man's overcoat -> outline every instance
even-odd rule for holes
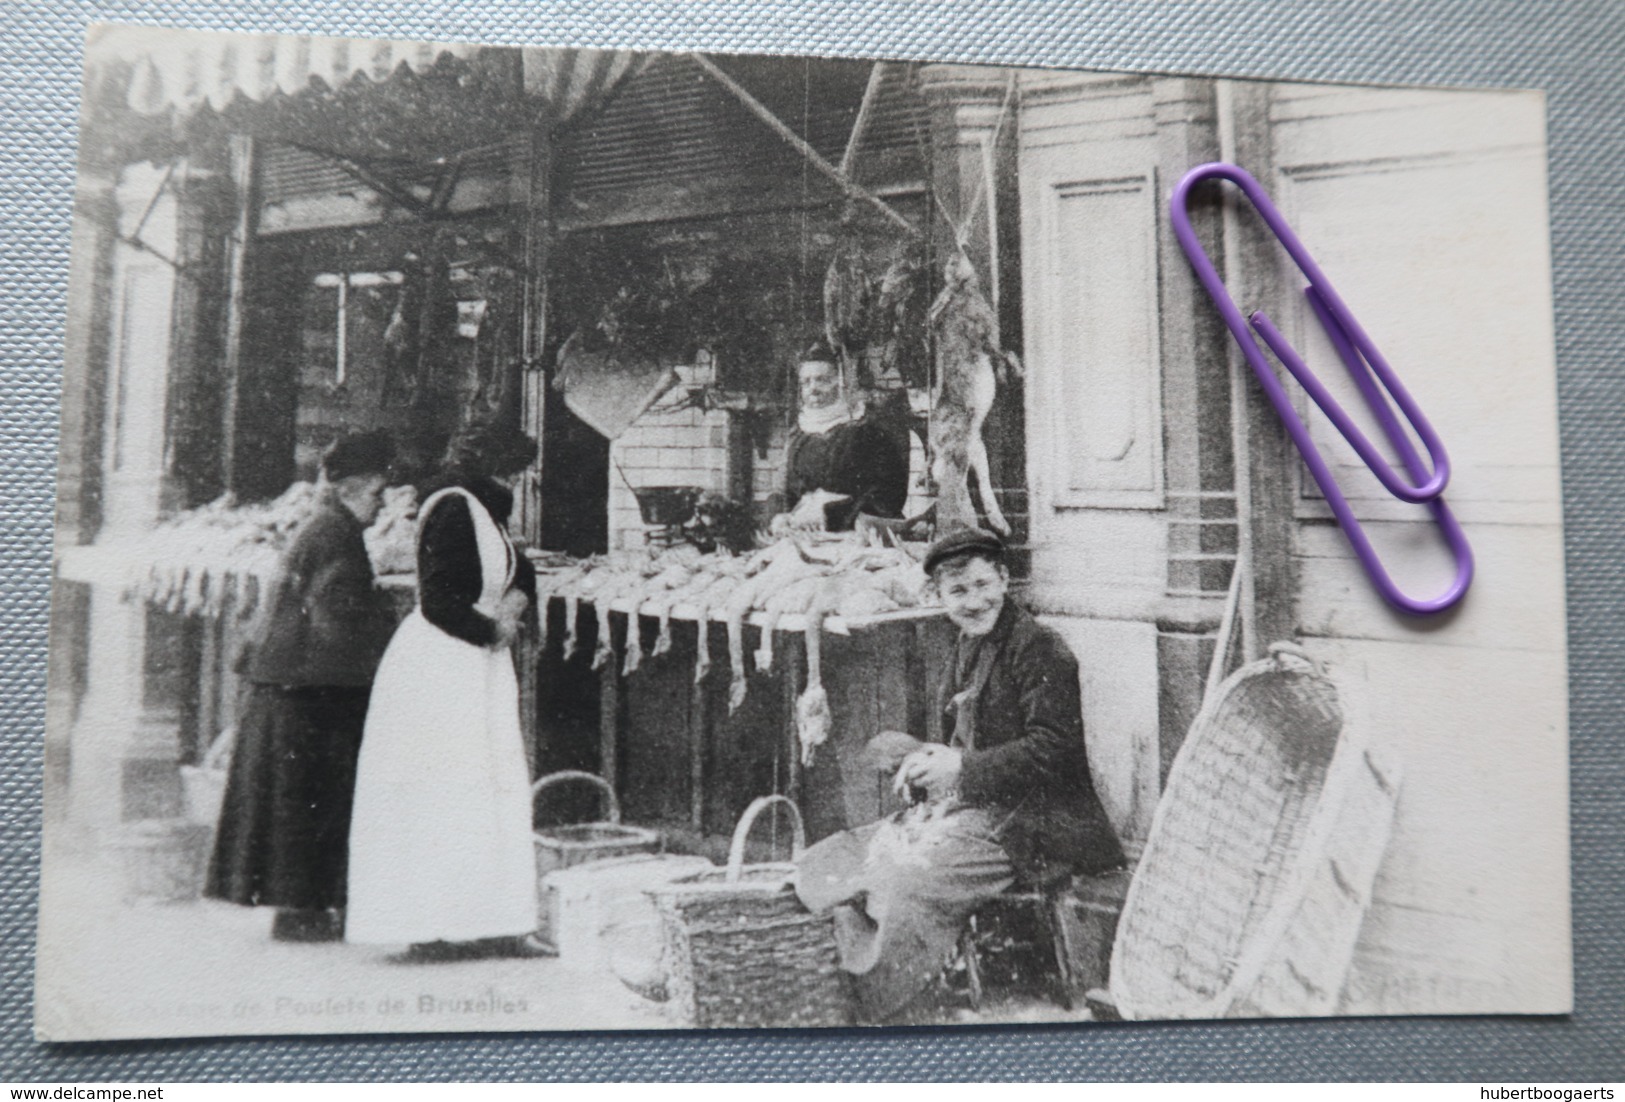
[[[260,637],[246,664],[247,687],[205,891],[211,897],[242,904],[312,911],[344,906],[348,837],[357,760],[372,680],[395,623],[388,597],[376,587],[359,520],[329,491],[300,530],[285,556]]]

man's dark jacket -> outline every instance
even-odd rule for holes
[[[388,596],[376,587],[360,523],[330,490],[297,534],[286,556],[261,638],[250,659],[246,673],[252,682],[283,686],[370,686],[396,624]]]
[[[1086,755],[1077,660],[1061,637],[1008,599],[994,627],[980,642],[961,640],[960,649],[972,648],[944,680],[941,702],[944,713],[943,730],[958,744],[971,735],[957,719],[953,696],[984,682],[964,711],[974,715],[974,747],[964,751],[959,790],[964,803],[993,809],[1002,825],[997,836],[1023,879],[1033,883],[1065,871],[1090,874],[1121,865],[1125,858],[1093,786]]]

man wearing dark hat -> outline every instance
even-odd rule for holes
[[[799,412],[786,450],[786,514],[775,520],[775,527],[844,531],[852,529],[859,514],[899,519],[908,494],[908,443],[906,434],[890,429],[850,393],[835,354],[821,343],[803,353],[798,364]]]
[[[833,910],[842,967],[853,975],[862,1010],[870,1020],[886,1020],[904,1008],[939,974],[970,914],[1017,882],[1037,886],[1074,873],[1095,873],[1121,864],[1124,857],[1094,789],[1086,757],[1077,662],[1061,637],[1008,599],[1009,578],[1002,543],[991,533],[967,528],[942,537],[927,551],[927,575],[959,633],[939,700],[946,742],[925,744],[891,732],[876,739],[878,753],[913,806],[888,819],[833,836],[806,851],[798,868],[797,891],[813,911]]]
[[[357,758],[373,676],[396,623],[387,596],[378,590],[362,534],[378,514],[394,451],[389,435],[370,431],[342,438],[324,455],[317,504],[285,554],[260,633],[246,667],[248,686],[206,887],[208,896],[244,905],[277,907],[271,936],[288,941],[332,940],[341,937],[349,827]]]

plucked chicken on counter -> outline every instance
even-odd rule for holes
[[[754,616],[761,633],[752,661],[758,673],[770,671],[774,662],[774,637],[786,616],[799,616],[807,653],[807,684],[796,705],[797,729],[805,764],[829,735],[830,708],[822,680],[822,635],[827,618],[859,619],[926,605],[926,578],[918,558],[905,546],[875,546],[857,537],[787,536],[747,556],[721,551],[703,553],[691,546],[615,552],[551,571],[543,570],[538,580],[539,599],[559,598],[565,603],[565,656],[575,654],[581,602],[592,602],[599,623],[593,668],[603,668],[615,661],[609,615],[612,610],[656,617],[660,627],[651,654],[660,655],[670,649],[672,617],[706,623],[719,618],[726,624],[730,674],[729,708],[738,709],[748,691],[743,625]],[[637,670],[644,656],[640,630],[628,630],[621,667],[623,675]],[[712,668],[708,630],[697,635],[695,681],[701,682]]]
[[[239,505],[230,492],[204,505],[173,516],[140,537],[117,547],[126,571],[125,597],[142,600],[174,613],[218,617],[230,601],[239,615],[248,616],[274,583],[283,553],[314,508],[318,492],[314,483],[296,482],[274,501]],[[377,576],[408,574],[415,569],[417,496],[411,486],[386,489],[380,514],[364,536]]]

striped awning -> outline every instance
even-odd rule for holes
[[[359,76],[381,84],[402,68],[421,74],[446,56],[467,61],[490,48],[464,43],[428,43],[416,41],[190,31],[168,28],[110,24],[93,26],[87,36],[86,65],[91,88],[115,72],[123,86],[118,97],[126,107],[140,114],[189,113],[204,107],[221,111],[240,97],[256,103],[308,91],[316,81],[330,89],[342,88]],[[526,48],[512,51],[522,57],[524,93],[556,123],[563,123],[589,108],[640,66],[642,55],[630,51]]]
[[[184,114],[205,106],[221,110],[239,96],[255,101],[306,91],[317,78],[333,89],[360,75],[383,82],[401,65],[420,72],[430,66],[443,54],[467,58],[480,48],[469,44],[435,44],[389,40],[357,40],[324,37],[220,33],[122,25],[103,25],[90,28],[86,52],[87,69],[128,66],[128,81],[123,99],[127,107],[146,115],[174,110]]]

